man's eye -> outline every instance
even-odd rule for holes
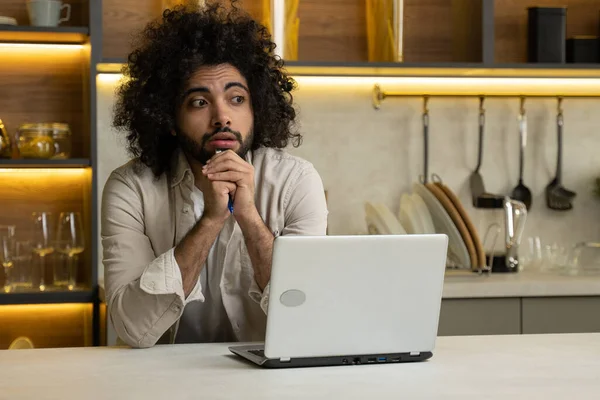
[[[207,104],[207,102],[203,99],[195,99],[197,100],[193,100],[191,104],[194,107],[201,107]]]
[[[234,103],[241,104],[245,101],[245,98],[242,96],[234,96],[232,100]]]

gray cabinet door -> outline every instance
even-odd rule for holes
[[[523,305],[522,309],[523,317],[523,333],[529,334],[542,333],[567,333],[590,332],[600,332],[600,297],[550,297],[546,298],[522,298]]]
[[[520,302],[520,298],[503,298],[499,299],[443,299],[441,309],[438,336],[477,335],[519,334],[521,329]]]

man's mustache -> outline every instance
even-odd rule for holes
[[[203,137],[203,145],[209,141],[213,136],[219,133],[222,133],[227,132],[233,134],[236,138],[238,142],[242,143],[242,137],[240,133],[241,132],[235,131],[233,130],[228,127],[219,127],[214,130],[214,131],[210,133],[206,133]]]

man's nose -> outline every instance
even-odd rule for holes
[[[226,109],[223,105],[216,105],[213,110],[212,121],[212,126],[217,127],[231,126],[231,119]]]

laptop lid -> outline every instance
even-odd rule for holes
[[[448,240],[445,234],[425,235],[293,236],[278,236],[274,242],[265,346],[265,356],[271,358],[316,357],[355,354],[376,354],[433,351],[437,335]]]

